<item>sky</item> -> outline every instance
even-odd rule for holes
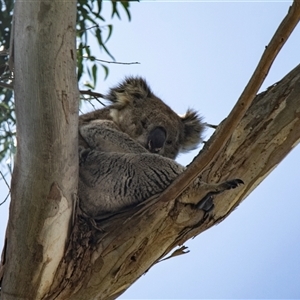
[[[120,14],[123,20],[113,19],[114,29],[113,34],[107,45],[117,61],[126,62],[140,61],[140,65],[108,65],[110,72],[108,79],[103,82],[100,75],[96,91],[103,93],[110,87],[121,81],[127,75],[140,75],[146,78],[155,94],[161,98],[178,113],[182,114],[190,107],[198,111],[209,124],[218,124],[227,116],[243,90],[254,70],[266,46],[289,8],[291,1],[279,2],[266,1],[262,2],[253,1],[215,2],[143,1],[139,3],[131,2],[132,21],[128,22],[125,13]],[[157,264],[138,280],[122,295],[119,299],[255,299],[300,299],[300,217],[300,195],[296,188],[299,184],[300,172],[300,146],[297,146],[283,161],[238,207],[226,220],[186,243],[190,253]],[[281,79],[300,62],[300,25],[294,31],[275,61],[261,91]],[[0,209],[0,248],[2,248],[8,212],[8,201]],[[179,156],[177,161],[185,166],[198,154],[199,149],[190,153]],[[91,46],[99,59],[109,59],[103,52],[97,50],[97,44],[92,41]],[[7,190],[2,180],[0,184],[1,196],[5,198]],[[105,3],[104,8],[108,13],[103,15],[109,15],[110,3]],[[207,140],[212,131],[206,131]]]

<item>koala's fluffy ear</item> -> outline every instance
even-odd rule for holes
[[[199,144],[199,143],[203,141],[202,137],[205,127],[204,123],[202,122],[202,118],[198,116],[197,112],[193,110],[189,109],[188,109],[185,115],[180,117],[184,127],[184,134],[183,138],[181,142],[181,147],[180,151],[182,152],[186,152],[195,149]]]
[[[130,77],[126,77],[124,81],[123,81],[118,85],[110,89],[109,93],[105,98],[109,100],[115,105],[122,107],[125,106],[131,102],[132,100],[137,98],[142,99],[146,99],[147,97],[151,97],[153,94],[150,88],[145,79],[144,79],[140,77],[132,77],[128,76]]]

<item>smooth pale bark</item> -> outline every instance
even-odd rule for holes
[[[155,197],[136,207],[107,219],[96,222],[83,217],[78,217],[72,234],[70,243],[53,283],[48,299],[113,299],[123,292],[137,279],[159,260],[174,248],[226,218],[241,201],[267,176],[294,147],[300,141],[300,65],[281,81],[270,87],[267,91],[260,94],[256,97],[239,124],[235,129],[231,138],[220,151],[218,156],[209,161],[204,169],[199,171],[202,180],[211,183],[234,178],[242,178],[246,184],[234,190],[225,192],[215,197],[215,208],[210,215],[204,215],[203,211],[195,209],[192,205],[186,203],[190,194],[194,192],[193,184],[186,189],[181,196],[176,199],[161,197]],[[209,151],[209,147],[216,135],[210,139],[203,151]],[[206,194],[207,190],[199,191],[199,200]],[[184,247],[175,254],[184,253]]]
[[[4,259],[4,275],[2,283],[1,299],[41,299],[49,289],[59,263],[63,256],[71,230],[71,220],[78,181],[77,131],[78,125],[78,93],[76,71],[75,27],[76,19],[76,1],[29,1],[23,0],[15,2],[14,19],[14,80],[17,129],[17,152],[12,179],[11,192],[12,190],[6,241],[6,249]]]

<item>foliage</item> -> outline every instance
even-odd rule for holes
[[[105,19],[102,14],[102,0],[78,0],[77,10],[77,67],[78,81],[81,79],[84,73],[88,74],[91,82],[84,84],[90,88],[94,88],[97,80],[99,71],[98,66],[100,63],[106,79],[110,71],[107,66],[93,55],[92,50],[89,46],[89,39],[92,35],[96,39],[100,49],[104,51],[114,61],[114,57],[105,45],[112,35],[113,29],[113,24],[107,24]],[[15,137],[15,123],[13,91],[8,87],[12,85],[12,74],[9,68],[9,57],[8,53],[11,33],[11,26],[13,11],[13,0],[0,0],[0,102],[0,162],[4,162],[14,153],[15,149],[14,143]],[[120,13],[123,8],[129,20],[131,20],[130,10],[129,12],[130,1],[119,1],[111,0],[111,18],[116,16],[120,19]]]
[[[83,73],[87,72],[92,82],[85,85],[93,89],[97,81],[98,65],[99,60],[93,55],[90,46],[89,48],[88,38],[91,34],[95,37],[99,45],[100,49],[104,51],[112,60],[115,60],[111,53],[105,45],[112,35],[113,29],[113,24],[106,24],[103,26],[99,26],[99,21],[105,22],[105,18],[101,15],[102,7],[102,0],[89,1],[85,0],[79,0],[78,3],[77,26],[78,50],[77,54],[78,64],[78,81],[82,77]],[[111,0],[112,8],[112,12],[111,17],[118,16],[120,19],[119,4],[123,7],[129,20],[131,20],[131,16],[129,10],[130,1],[115,1]],[[108,75],[109,69],[103,62],[99,64],[103,69],[106,78]],[[108,32],[104,40],[104,32]],[[89,64],[85,62],[91,62]]]

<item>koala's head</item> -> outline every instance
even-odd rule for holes
[[[167,157],[174,159],[179,152],[186,152],[196,148],[202,140],[201,136],[205,127],[197,113],[192,110],[188,110],[184,116],[179,116],[159,98],[155,96],[148,85],[145,80],[139,77],[128,77],[119,85],[111,89],[106,98],[112,102],[110,109],[110,116],[123,132],[125,132],[149,151]]]

